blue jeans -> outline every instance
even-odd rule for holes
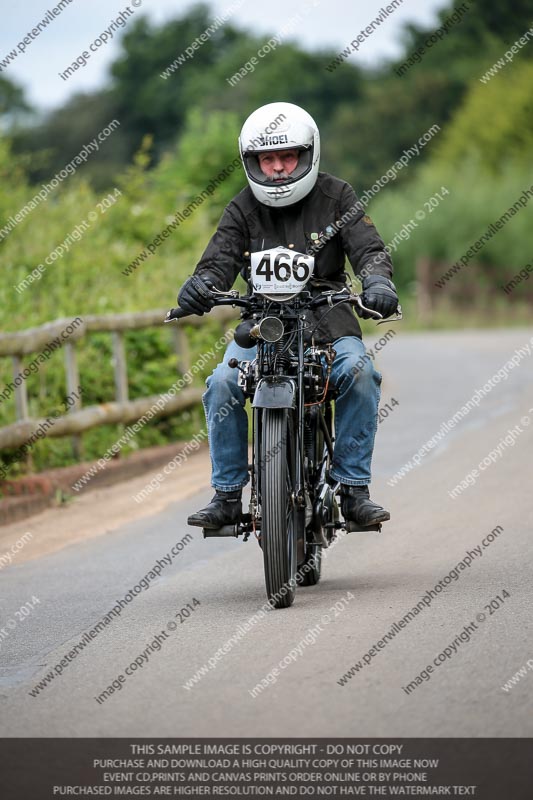
[[[353,335],[334,340],[333,346],[337,353],[331,371],[330,383],[338,392],[335,401],[335,449],[330,474],[333,479],[352,486],[367,485],[371,479],[371,465],[377,422],[382,377],[375,369],[362,341]],[[232,491],[242,488],[248,481],[248,418],[244,408],[245,396],[237,384],[238,370],[227,366],[229,359],[252,360],[256,354],[256,348],[244,349],[232,341],[227,348],[223,360],[206,380],[207,389],[202,398],[206,417],[212,467],[212,486],[219,491]]]

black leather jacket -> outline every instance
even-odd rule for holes
[[[357,204],[355,192],[348,183],[326,173],[319,173],[316,184],[310,193],[296,204],[280,208],[268,207],[256,200],[250,188],[246,187],[226,207],[219,224],[195,270],[196,275],[210,278],[218,289],[225,291],[230,289],[245,264],[247,253],[280,246],[293,247],[296,251],[315,254],[315,274],[307,286],[314,293],[330,288],[339,289],[346,284],[345,261],[347,255],[356,276],[365,268],[374,274],[392,278],[393,267],[383,242],[371,220]],[[352,309],[346,303],[328,312],[315,330],[314,337],[317,343],[331,342],[340,337],[350,335],[361,337],[361,329]],[[326,312],[321,306],[309,320],[309,331]],[[336,224],[347,213],[344,223]]]

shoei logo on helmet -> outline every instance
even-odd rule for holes
[[[288,143],[288,135],[278,135],[266,136],[262,135],[257,138],[259,146],[269,146]]]

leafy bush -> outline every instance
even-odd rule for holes
[[[110,208],[98,210],[103,197],[77,176],[68,177],[1,242],[3,268],[0,274],[0,296],[3,300],[4,330],[21,330],[60,318],[171,307],[175,302],[178,288],[195,265],[213,231],[216,219],[230,192],[238,191],[242,173],[238,169],[202,204],[129,276],[122,272],[175,217],[175,212],[184,206],[202,190],[202,181],[214,171],[215,175],[228,165],[228,148],[217,147],[225,120],[219,119],[205,130],[204,154],[211,153],[210,163],[190,165],[189,172],[183,169],[183,157],[190,145],[186,141],[153,172],[147,172],[150,143],[148,139],[132,166],[117,181],[118,192],[110,191]],[[126,337],[130,399],[165,391],[178,377],[172,330],[162,324],[161,328],[130,332]],[[90,334],[76,346],[84,405],[107,402],[115,396],[110,333]],[[26,381],[31,417],[40,417],[60,408],[65,392],[63,354],[57,352]],[[7,143],[0,140],[0,174],[4,181],[0,212],[2,220],[13,214],[34,196],[37,190],[26,183],[20,163],[13,164]],[[194,411],[146,425],[131,447],[159,444],[193,435],[202,417]],[[61,465],[73,461],[70,441],[47,438],[37,443],[31,452],[36,467]],[[105,426],[83,434],[85,458],[98,458],[120,435],[121,426]],[[202,352],[209,350],[220,335],[219,326],[207,318],[201,329],[190,329],[190,350],[192,362]],[[78,241],[71,239],[66,253],[47,266],[44,259],[77,228],[83,232]],[[14,397],[0,404],[0,426],[14,422]],[[43,274],[19,292],[15,288],[41,263],[45,268]],[[0,360],[1,383],[13,380],[10,358]],[[192,118],[190,134],[202,147],[198,118]],[[216,363],[216,358],[195,380],[199,387]],[[90,221],[90,227],[83,231],[83,221]],[[28,356],[23,360],[24,366],[35,356]],[[12,474],[23,468],[13,465]]]

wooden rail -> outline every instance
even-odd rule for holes
[[[10,333],[0,333],[0,357],[12,357],[13,381],[3,389],[3,393],[14,389],[17,421],[0,429],[0,449],[20,447],[42,428],[46,420],[29,417],[26,381],[14,382],[25,370],[24,357],[38,353],[42,356],[49,349],[64,349],[67,397],[75,397],[79,384],[79,376],[76,355],[76,343],[92,332],[107,332],[112,335],[115,388],[115,398],[109,402],[83,408],[81,398],[77,396],[66,414],[55,418],[53,424],[46,431],[46,436],[57,437],[72,436],[79,441],[80,434],[94,427],[106,424],[127,424],[139,420],[149,412],[154,417],[165,417],[195,405],[201,401],[202,389],[190,387],[157,395],[128,400],[127,355],[124,340],[124,332],[161,326],[166,313],[163,309],[143,312],[103,315],[89,315],[83,318],[59,319],[25,331]],[[173,336],[179,373],[187,373],[191,367],[188,340],[182,323],[167,325]],[[215,319],[219,324],[222,332],[226,331],[228,321],[236,319],[237,313],[233,308],[219,307],[210,312],[209,319]],[[202,326],[206,318],[191,316],[185,323],[196,328]]]

